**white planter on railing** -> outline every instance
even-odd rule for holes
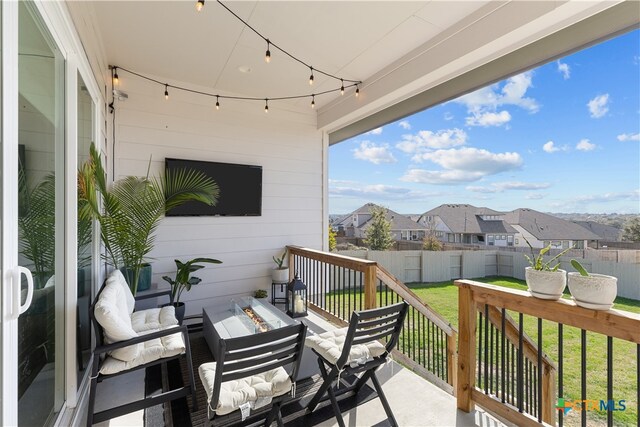
[[[554,271],[550,271],[536,270],[531,267],[525,267],[525,277],[528,289],[532,296],[543,299],[552,300],[556,300],[560,299],[567,283],[566,275],[566,271],[561,269]]]
[[[588,276],[583,276],[577,272],[570,272],[568,275],[568,283],[569,289],[576,304],[582,307],[597,310],[610,310],[617,295],[617,278],[613,276],[592,273]]]

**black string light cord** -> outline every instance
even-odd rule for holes
[[[267,44],[268,57],[270,58],[269,46],[272,46],[292,59],[303,65],[307,68],[311,70],[311,77],[315,72],[340,81],[340,82],[355,83],[356,86],[362,83],[360,80],[353,80],[342,78],[316,68],[295,56],[271,41],[248,23],[227,6],[220,0],[215,1],[252,31],[266,42]],[[313,78],[309,79],[312,83]],[[353,84],[348,87],[354,86]]]
[[[169,89],[173,89],[195,94],[216,98],[216,107],[220,108],[219,101],[226,99],[234,100],[255,101],[265,102],[265,106],[270,101],[275,101],[301,99],[311,99],[312,107],[315,106],[315,97],[336,92],[343,92],[345,88],[356,87],[358,93],[360,91],[357,87],[361,82],[350,81],[351,83],[339,88],[327,90],[310,94],[273,97],[256,97],[240,96],[224,95],[192,89],[183,86],[173,85],[125,68],[120,66],[110,65],[112,72],[112,83],[113,81],[113,74],[117,75],[118,70],[128,73],[137,77],[154,83],[164,88],[165,96],[168,100],[168,93]]]

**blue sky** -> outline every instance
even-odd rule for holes
[[[401,213],[422,213],[444,203],[464,203],[504,210],[527,207],[546,212],[640,213],[640,31],[634,31],[406,118],[330,147],[329,154],[329,210],[331,214],[347,213],[368,202],[377,203]]]

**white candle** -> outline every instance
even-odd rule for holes
[[[301,296],[296,294],[294,300],[294,308],[296,313],[303,313],[304,311],[304,303],[301,297]]]

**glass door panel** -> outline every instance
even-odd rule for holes
[[[64,134],[64,59],[44,28],[30,3],[19,2],[19,52],[18,57],[19,87],[18,142],[19,146],[18,209],[18,264],[31,270],[34,281],[33,298],[30,307],[18,318],[18,425],[45,425],[51,423],[64,401],[64,305],[64,206],[63,202]]]

